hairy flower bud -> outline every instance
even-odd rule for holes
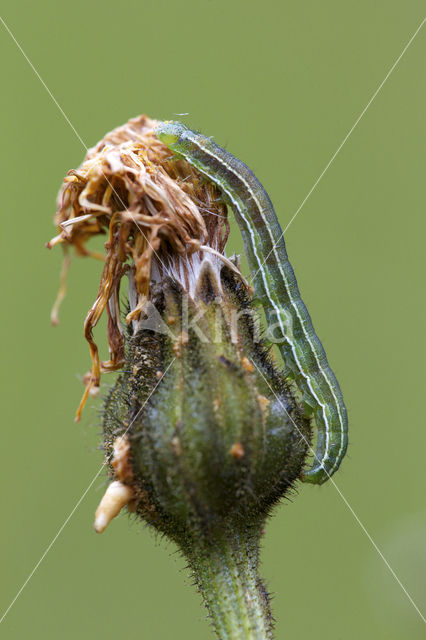
[[[193,296],[189,296],[180,283],[168,276],[153,292],[152,302],[167,329],[162,331],[141,328],[129,335],[124,369],[105,404],[104,419],[105,439],[111,451],[116,438],[126,434],[129,444],[129,462],[132,472],[131,485],[135,498],[132,508],[158,530],[166,534],[184,548],[204,537],[214,537],[217,531],[232,533],[262,523],[271,506],[282,496],[301,471],[309,437],[309,423],[303,418],[295,400],[257,334],[256,320],[245,287],[226,265],[218,270],[207,257],[201,264],[196,279]]]

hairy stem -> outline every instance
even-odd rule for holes
[[[258,538],[253,539],[245,537],[228,538],[219,535],[213,540],[200,544],[189,558],[190,565],[219,640],[272,640],[272,617],[267,593],[258,575]]]

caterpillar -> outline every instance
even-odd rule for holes
[[[284,372],[287,377],[293,378],[315,420],[317,431],[317,442],[313,465],[301,475],[303,481],[321,485],[336,472],[346,452],[348,440],[348,417],[341,390],[335,376],[328,363],[324,349],[316,334],[309,314],[300,294],[294,272],[289,260],[282,231],[270,198],[260,182],[249,168],[241,161],[215,143],[212,139],[189,129],[180,123],[167,121],[159,124],[154,134],[176,155],[183,158],[220,189],[226,202],[232,209],[243,238],[245,252],[253,279],[255,295],[263,305],[268,325],[275,325],[280,333],[279,347],[285,366]]]

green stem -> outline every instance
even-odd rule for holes
[[[229,539],[222,535],[209,542],[198,545],[189,558],[190,565],[219,640],[272,640],[272,618],[267,593],[258,576],[258,538],[248,540],[239,538]]]

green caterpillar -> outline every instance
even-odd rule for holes
[[[269,196],[255,175],[245,164],[215,143],[211,139],[189,129],[177,122],[163,122],[156,130],[157,137],[169,147],[172,152],[182,157],[218,187],[231,207],[243,237],[245,251],[254,282],[256,296],[260,297],[269,324],[276,323],[280,334],[280,350],[286,366],[286,375],[291,375],[312,409],[318,431],[315,458],[312,467],[302,475],[302,480],[321,485],[336,472],[346,452],[348,441],[348,421],[346,409],[338,382],[328,363],[324,349],[314,330],[310,316],[301,298],[292,266],[289,261],[281,228]]]

